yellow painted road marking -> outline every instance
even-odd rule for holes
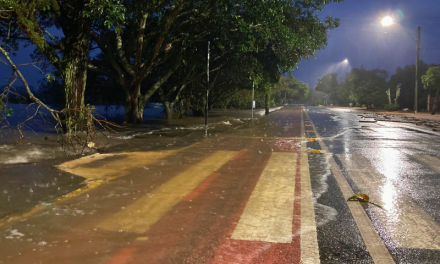
[[[314,131],[313,130],[308,130],[305,132],[309,133]]]
[[[134,203],[105,220],[98,225],[98,228],[110,231],[117,231],[121,230],[140,234],[144,233],[166,213],[178,203],[202,182],[207,177],[219,169],[227,162],[237,155],[238,151],[219,151],[205,159],[199,163],[194,165],[184,172],[179,174],[175,177],[161,186],[153,192],[138,200]]]
[[[298,153],[293,153],[273,152],[267,164],[260,177],[256,186],[249,199],[238,223],[231,237],[232,239],[284,243],[290,243],[292,240],[292,228],[293,214],[296,167]]]
[[[255,139],[259,139],[276,140],[281,140],[279,139],[286,140],[300,140],[304,138],[300,137],[270,137],[252,136],[237,136],[233,135],[235,136],[228,136],[228,138],[240,138]]]
[[[155,162],[156,160],[189,148],[199,144],[198,142],[189,146],[175,150],[156,152],[133,152],[109,154],[96,154],[78,159],[63,163],[57,166],[61,170],[86,178],[86,185],[58,198],[57,201],[52,203],[53,206],[69,198],[75,197],[85,192],[98,187],[103,183],[114,178],[122,176],[129,172],[129,169],[136,167],[144,166]],[[12,216],[8,218],[4,218],[0,220],[0,226],[2,226],[9,222],[16,221],[26,218],[48,207],[46,206],[36,206],[30,211],[26,213]],[[103,164],[98,168],[86,168],[87,164],[97,161],[97,160],[101,160]],[[105,158],[115,157],[113,156],[128,156],[128,158],[122,158],[115,164],[111,161],[106,162]],[[132,162],[131,167],[127,168],[125,162]],[[114,171],[108,171],[109,167],[114,168]],[[141,160],[148,155],[149,159]],[[122,167],[118,167],[118,165],[123,165]]]
[[[306,125],[306,127],[311,127],[311,125]]]
[[[58,168],[65,171],[85,178],[89,180],[102,179],[110,179],[126,175],[134,168],[152,164],[158,160],[181,151],[183,149],[179,149],[175,150],[171,150],[155,152],[134,152],[110,154],[97,154],[66,162],[57,166]],[[97,166],[90,167],[94,162]]]
[[[404,248],[412,248],[440,250],[440,228],[425,211],[421,208],[407,195],[398,190],[390,180],[376,170],[368,159],[359,154],[337,154],[346,170],[361,192],[369,194],[370,199],[375,199],[377,203],[381,204],[386,210],[378,208],[372,207],[372,209],[397,247]],[[398,168],[399,166],[395,161],[386,162],[391,169],[394,162]]]
[[[317,141],[317,139],[315,138],[309,138],[306,140],[311,141]]]
[[[320,150],[309,150],[310,153],[322,153],[322,151]]]

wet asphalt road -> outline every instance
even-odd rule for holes
[[[373,261],[367,251],[352,216],[347,212],[347,205],[338,199],[342,194],[329,165],[329,158],[333,158],[354,193],[367,193],[371,201],[381,205],[383,209],[370,204],[363,204],[364,209],[387,249],[396,263],[440,263],[440,191],[440,135],[416,125],[391,122],[361,123],[357,115],[363,112],[346,109],[336,109],[320,107],[306,107],[309,116],[328,151],[325,156],[316,156],[309,159],[313,187],[315,196],[321,192],[323,178],[327,178],[328,190],[321,195],[315,208],[318,226],[318,240],[320,244],[320,255],[322,263],[350,263],[362,258],[366,264]],[[321,149],[319,142],[308,142],[308,148]],[[308,135],[315,136],[316,132]]]
[[[440,263],[440,192],[440,137],[434,133],[412,125],[388,122],[360,123],[356,111],[318,107],[307,107],[305,112],[299,107],[287,107],[253,123],[211,135],[208,139],[199,140],[183,137],[172,137],[165,146],[154,150],[141,146],[142,140],[136,141],[140,148],[133,151],[101,155],[97,154],[70,161],[58,160],[28,166],[31,175],[44,175],[49,184],[62,174],[78,183],[85,178],[90,185],[67,195],[60,200],[45,204],[10,221],[0,221],[0,263],[98,263],[113,264],[146,263],[391,263]],[[354,193],[366,193],[380,208],[371,204],[345,201]],[[21,185],[21,179],[14,179],[14,167],[0,172],[8,172],[8,177]],[[33,196],[25,186],[23,196]],[[5,199],[11,194],[3,193]]]

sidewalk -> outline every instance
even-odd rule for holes
[[[328,108],[334,108],[349,109],[370,112],[380,115],[400,115],[408,117],[424,119],[432,120],[436,121],[440,121],[440,111],[435,115],[431,115],[430,112],[417,112],[419,113],[415,114],[412,112],[394,111],[392,112],[384,110],[374,109],[368,109],[360,107],[352,107],[332,106],[328,106]]]

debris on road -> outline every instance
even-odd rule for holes
[[[382,209],[385,209],[381,206],[375,203],[369,201],[370,199],[368,195],[366,194],[360,193],[362,194],[356,194],[348,199],[347,201],[356,201],[369,203],[374,205]]]

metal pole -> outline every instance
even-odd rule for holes
[[[254,83],[253,81],[252,92],[252,119],[253,121],[253,117],[254,103]]]
[[[209,88],[209,69],[210,51],[210,41],[208,41],[208,45],[207,62],[207,82],[206,95],[205,112],[205,135],[207,138],[208,134],[208,106]]]
[[[287,89],[285,92],[285,103],[287,106]]]
[[[417,46],[416,63],[416,67],[415,79],[416,77],[415,84],[415,89],[414,106],[414,114],[417,114],[417,106],[418,108],[417,102],[418,84],[418,69],[419,59],[420,41],[420,33],[421,29],[419,25],[418,30]]]

